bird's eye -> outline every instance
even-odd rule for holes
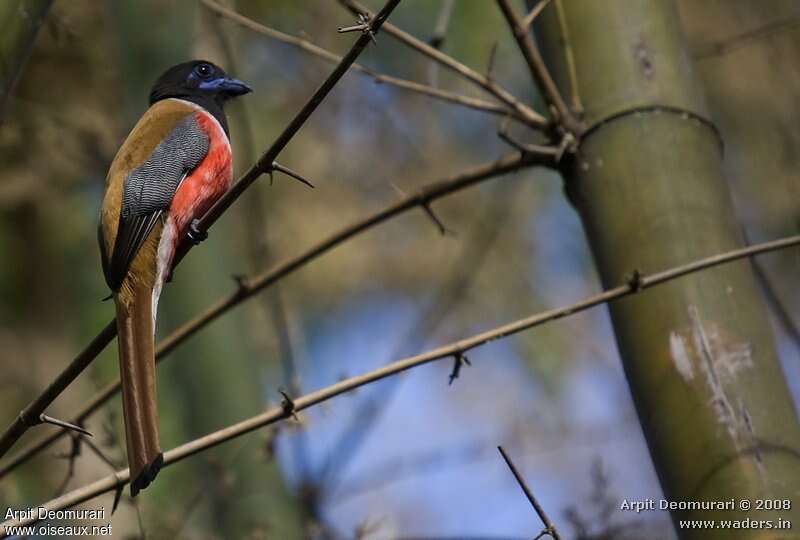
[[[212,75],[213,71],[212,67],[208,64],[203,63],[197,66],[195,69],[196,74],[202,78],[206,78]]]

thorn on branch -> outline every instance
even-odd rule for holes
[[[116,487],[113,501],[111,514],[113,515],[118,507],[122,497],[124,489],[124,483],[119,483]]]
[[[464,365],[471,366],[471,363],[467,357],[462,353],[457,353],[454,357],[454,361],[452,370],[449,376],[449,380],[448,385],[452,385],[455,379],[459,378],[461,370]]]
[[[87,430],[80,426],[61,420],[54,418],[43,413],[39,415],[39,423],[47,423],[83,434],[93,438],[93,435]]]
[[[232,278],[236,284],[237,288],[237,294],[244,294],[248,292],[251,288],[247,276],[240,274],[232,274]]]
[[[390,186],[402,197],[404,198],[408,196],[406,192],[401,189],[398,185],[393,182],[390,182]]]
[[[575,153],[577,150],[577,140],[575,136],[571,133],[568,132],[563,135],[561,142],[560,142],[555,155],[555,162],[559,164],[565,153]]]
[[[431,207],[429,202],[423,202],[421,205],[423,209],[428,216],[437,228],[442,236],[451,235],[455,235],[455,232],[447,228],[434,212]]]
[[[273,161],[268,172],[270,179],[270,186],[273,182],[273,172],[278,171],[283,173],[301,182],[309,187],[313,189],[315,186],[308,180],[304,177],[298,173],[288,168],[283,166],[276,161]]]
[[[279,388],[279,393],[284,397],[281,403],[281,407],[285,416],[290,417],[299,422],[299,418],[297,417],[295,404],[292,398],[283,390]]]
[[[499,42],[495,41],[492,46],[490,50],[487,65],[486,78],[490,81],[494,81],[494,70],[496,59],[496,55]]]
[[[523,18],[521,26],[524,32],[529,31],[530,27],[535,20],[541,13],[548,4],[549,4],[550,0],[541,0],[538,4],[534,6],[528,14]]]
[[[626,276],[625,280],[628,285],[633,293],[637,293],[644,289],[644,282],[642,273],[638,269],[634,269],[631,273]]]
[[[497,133],[498,137],[517,150],[526,155],[532,155],[552,158],[555,162],[565,152],[566,146],[562,151],[560,146],[542,145],[518,142],[514,137],[510,135],[507,128],[508,124],[508,118],[507,116]]]
[[[373,31],[371,25],[372,20],[368,14],[363,13],[359,13],[358,18],[359,24],[345,27],[338,27],[338,33],[360,32],[369,34],[371,41],[377,45],[377,42]]]

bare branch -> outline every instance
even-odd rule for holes
[[[502,446],[497,446],[498,450],[502,456],[523,491],[545,527],[543,531],[536,537],[538,539],[545,535],[549,535],[555,540],[560,540],[560,537],[555,527],[550,520],[542,507],[527,484],[525,480],[519,472],[511,459]]]
[[[278,155],[290,141],[337,83],[370,41],[370,36],[364,33],[356,42],[330,75],[322,84],[273,143],[260,158],[232,187],[224,196],[220,198],[196,224],[197,231],[201,234],[205,233],[213,224],[250,185],[263,174],[268,173]],[[30,420],[39,416],[52,402],[91,362],[116,334],[116,324],[112,321],[45,391],[22,411],[19,416],[0,437],[0,456],[1,458],[30,426],[36,424]],[[378,14],[370,20],[370,31],[375,34],[401,0],[389,0]],[[173,270],[192,247],[192,240],[187,236],[178,247],[173,264]]]
[[[509,25],[521,51],[527,63],[535,84],[540,88],[546,100],[555,110],[558,122],[562,124],[566,131],[580,136],[583,128],[567,106],[548,69],[524,22],[518,15],[511,6],[509,0],[496,0]]]
[[[488,343],[572,314],[636,293],[633,287],[627,283],[586,298],[573,304],[539,313],[440,347],[418,355],[405,358],[382,367],[344,380],[291,400],[291,412],[299,412],[350,391],[419,366],[458,355]],[[288,417],[286,405],[282,405],[179,446],[164,454],[164,468],[191,456]],[[642,277],[640,281],[642,290],[676,279],[685,275],[751,256],[800,245],[800,234],[715,255]],[[125,469],[40,505],[49,510],[61,510],[89,500],[103,493],[114,491],[129,481],[129,471]],[[0,534],[9,526],[23,526],[37,522],[38,516],[16,521],[12,520],[0,523]]]
[[[545,117],[523,103],[505,89],[486,76],[479,73],[453,58],[393,25],[388,23],[383,26],[383,30],[403,43],[465,78],[494,96],[507,105],[521,117],[522,121],[535,129],[541,129],[549,126],[549,122]],[[345,7],[355,14],[364,13],[369,13],[369,10],[355,0],[339,0]]]
[[[498,136],[505,142],[514,148],[525,154],[541,156],[545,156],[551,159],[555,162],[557,157],[564,153],[561,150],[561,146],[554,146],[525,143],[521,143],[511,136],[505,128],[501,128],[498,132]]]
[[[523,121],[522,117],[515,111],[500,103],[496,103],[468,96],[461,95],[417,82],[380,73],[355,62],[350,68],[372,78],[375,83],[390,85],[430,97],[476,110],[498,115],[506,115],[511,114],[516,120]],[[295,47],[330,62],[337,63],[341,61],[342,57],[305,39],[290,35],[263,25],[211,0],[201,0],[203,5],[226,19],[252,31],[270,38]]]
[[[282,279],[342,243],[388,220],[408,211],[486,180],[526,167],[543,164],[540,158],[529,155],[522,156],[508,155],[500,159],[436,182],[428,183],[414,193],[377,212],[354,222],[329,236],[299,255],[281,262],[270,269],[250,278],[241,277],[234,292],[216,302],[161,341],[156,348],[156,361],[160,362],[174,349],[205,326],[245,300]],[[45,437],[19,453],[0,469],[1,478],[67,433],[62,430]],[[108,385],[97,395],[82,407],[72,421],[77,424],[84,421],[120,390],[119,380]],[[113,320],[73,363],[79,360],[88,365],[115,336],[116,329]],[[67,380],[66,376],[62,373],[56,381]],[[94,343],[103,340],[102,347]],[[78,375],[78,370],[66,384]]]

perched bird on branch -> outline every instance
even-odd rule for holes
[[[163,462],[159,439],[155,380],[154,337],[158,299],[164,282],[169,276],[178,244],[187,235],[196,242],[202,239],[195,223],[232,184],[232,157],[224,106],[227,100],[252,91],[241,81],[228,77],[222,69],[210,62],[197,60],[180,64],[167,70],[155,83],[150,94],[150,105],[118,151],[107,175],[105,193],[100,214],[99,239],[103,271],[115,302],[124,416],[132,497],[149,485],[157,474]]]

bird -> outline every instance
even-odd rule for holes
[[[149,106],[120,147],[108,171],[100,213],[98,235],[103,273],[115,304],[121,384],[131,496],[135,496],[152,482],[163,465],[163,454],[160,447],[156,394],[154,345],[157,307],[163,284],[170,278],[173,259],[179,244],[186,236],[197,244],[205,236],[197,227],[200,218],[231,187],[233,180],[232,157],[228,126],[224,106],[228,101],[253,91],[245,82],[228,76],[223,69],[206,60],[193,60],[170,67],[153,84],[149,97]]]

